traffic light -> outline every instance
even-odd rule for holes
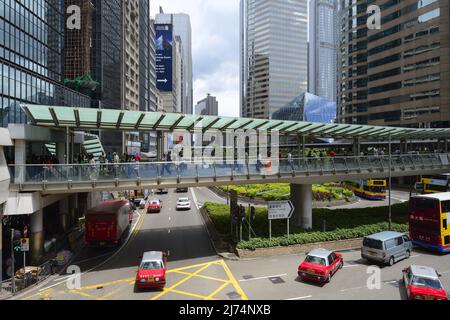
[[[253,205],[250,209],[250,221],[253,222],[256,220],[256,210],[254,206]]]

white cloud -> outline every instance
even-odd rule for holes
[[[151,0],[151,15],[159,14],[159,6],[162,6],[165,13],[185,13],[190,15],[192,27],[192,40],[194,72],[194,104],[205,97],[207,93],[217,96],[219,103],[219,113],[222,115],[239,116],[239,0]]]

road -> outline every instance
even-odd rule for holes
[[[192,189],[196,196],[198,204],[201,206],[206,202],[213,202],[223,204],[227,204],[227,199],[219,196],[208,188],[194,188]],[[329,209],[343,209],[364,208],[373,207],[388,206],[389,204],[388,199],[381,201],[374,201],[358,198],[357,202],[340,206],[333,207],[329,207]],[[396,204],[408,201],[410,196],[409,192],[398,190],[392,190],[392,204]]]
[[[186,212],[176,212],[175,207],[176,199],[181,196],[188,196],[199,204],[208,199],[219,201],[213,193],[206,189],[192,189],[188,195],[176,195],[172,189],[168,195],[159,195],[154,197],[163,200],[163,209],[160,214],[148,215],[141,212],[135,214],[134,229],[127,244],[118,250],[96,250],[86,247],[73,264],[78,266],[82,269],[81,288],[69,288],[63,275],[44,285],[16,298],[27,300],[208,300],[216,299],[223,300],[392,300],[406,299],[401,280],[402,270],[411,264],[431,266],[435,268],[443,275],[442,282],[446,288],[450,288],[450,255],[441,255],[423,251],[415,251],[410,260],[400,262],[392,267],[381,268],[381,288],[377,290],[369,290],[367,286],[369,264],[361,258],[359,251],[343,252],[345,267],[337,273],[330,283],[322,286],[300,281],[297,276],[297,268],[300,262],[304,260],[305,255],[295,255],[232,261],[226,261],[216,256],[197,206],[193,205],[192,211]],[[136,290],[134,283],[139,259],[143,251],[157,250],[169,252],[168,273],[168,283],[165,290],[147,291]]]
[[[367,273],[369,264],[361,258],[359,251],[343,252],[345,265],[343,269],[338,271],[330,283],[323,286],[308,282],[303,282],[298,279],[297,272],[298,265],[305,259],[305,255],[297,255],[229,262],[230,267],[242,288],[250,300],[383,300],[398,300],[406,298],[405,290],[402,281],[402,270],[412,264],[430,266],[436,268],[442,275],[441,280],[445,288],[450,289],[450,255],[441,255],[420,251],[414,252],[409,260],[401,261],[392,267],[385,267],[381,269],[381,288],[377,290],[370,290],[367,286],[367,281],[372,274]]]
[[[217,256],[213,248],[198,209],[194,204],[191,211],[176,212],[175,207],[177,197],[188,196],[192,199],[192,194],[177,194],[172,189],[168,195],[157,195],[153,197],[163,201],[163,211],[159,214],[145,214],[141,212],[136,215],[134,223],[135,228],[128,243],[119,250],[98,250],[86,247],[73,264],[79,266],[82,272],[81,281],[81,288],[75,290],[68,287],[63,275],[45,285],[17,298],[28,300],[104,300],[111,299],[115,300],[186,299],[222,299],[233,300],[246,298],[230,271],[226,263]],[[153,250],[169,252],[168,267],[168,284],[164,291],[155,290],[145,291],[136,290],[134,283],[137,267],[143,252]]]

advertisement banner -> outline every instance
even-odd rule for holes
[[[162,92],[169,92],[173,90],[173,81],[172,77],[173,73],[173,26],[170,24],[155,24],[156,40],[156,63],[157,85],[158,90]]]

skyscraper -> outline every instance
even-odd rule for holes
[[[450,105],[448,104],[450,91],[449,1],[424,0],[422,1],[372,1],[371,5],[378,5],[381,10],[381,29],[368,30],[367,1],[343,1],[340,20],[340,50],[338,79],[339,85],[338,89],[339,121],[354,124],[361,124],[432,128],[450,126]]]
[[[198,102],[195,108],[195,115],[201,115],[218,116],[218,102],[216,98],[217,97],[211,96],[209,93],[206,98]]]
[[[0,0],[0,126],[5,127],[10,123],[22,123],[26,121],[24,113],[20,109],[20,103],[38,104],[83,107],[90,107],[90,97],[79,93],[64,86],[64,57],[65,29],[65,4],[63,0],[53,1],[43,0],[30,5],[31,1],[5,0]]]
[[[275,111],[284,106],[295,98],[302,92],[307,90],[308,75],[307,64],[308,59],[307,38],[307,0],[241,0],[241,21],[240,25],[241,31],[241,117],[270,118]]]
[[[183,56],[183,77],[184,79],[182,87],[183,94],[182,97],[183,100],[182,105],[182,112],[188,114],[193,114],[193,73],[192,50],[192,37],[191,24],[189,15],[181,13],[177,14],[166,14],[161,10],[160,14],[156,14],[155,21],[156,24],[171,24],[173,27],[173,33],[174,37],[178,36],[181,40]]]
[[[337,90],[337,78],[336,74],[337,62],[337,31],[338,7],[337,0],[310,0],[309,5],[309,71],[308,92],[321,97],[334,101],[336,100]]]

